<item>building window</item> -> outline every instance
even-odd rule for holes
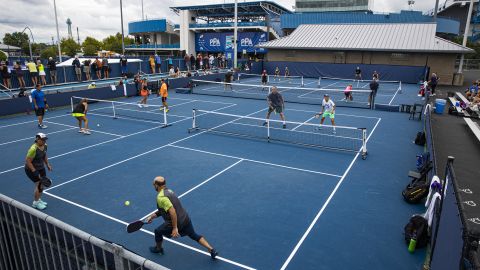
[[[392,53],[391,55],[391,59],[395,61],[405,61],[409,60],[409,54],[397,53]]]
[[[296,55],[296,51],[294,50],[286,50],[285,53],[285,57],[288,58],[294,58]]]

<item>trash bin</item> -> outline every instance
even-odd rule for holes
[[[439,114],[443,114],[445,108],[446,102],[446,100],[442,99],[436,99],[435,102],[435,113]]]

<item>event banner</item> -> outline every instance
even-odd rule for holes
[[[232,32],[227,32],[223,33],[197,33],[195,38],[196,50],[198,52],[233,52],[234,48],[233,46],[234,40]],[[266,53],[266,49],[254,47],[260,43],[268,41],[268,34],[264,32],[238,32],[238,52],[257,53]]]

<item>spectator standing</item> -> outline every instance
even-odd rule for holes
[[[184,59],[185,65],[187,69],[187,71],[190,71],[191,70],[191,66],[190,57],[188,54],[185,54]]]
[[[196,61],[194,60],[196,60],[193,54],[190,54],[190,61],[191,69],[196,70],[196,66],[195,65]]]
[[[34,86],[37,85],[38,81],[38,72],[37,67],[33,61],[34,60],[29,60],[27,64],[26,62],[26,65],[29,71],[32,82],[32,83]]]
[[[24,71],[23,71],[20,63],[19,62],[15,62],[14,67],[15,73],[19,82],[19,87],[22,88],[20,89],[25,88],[24,73]]]
[[[90,81],[91,79],[91,60],[89,59],[85,59],[87,60],[83,61],[83,72],[84,72],[86,76],[86,80]]]
[[[155,61],[154,56],[150,56],[149,58],[149,62],[151,70],[151,73],[154,74],[155,74]]]
[[[55,59],[54,61],[52,57],[49,57],[49,62],[48,60],[47,67],[49,68],[50,76],[52,84],[56,85],[57,72],[56,68],[56,64]]]
[[[227,68],[227,62],[225,54],[222,54],[222,58],[221,59],[223,68]]]
[[[37,68],[39,72],[40,79],[40,83],[43,85],[44,85],[48,84],[46,82],[46,74],[45,69],[41,61],[39,59],[37,62]]]
[[[160,56],[157,54],[155,54],[155,67],[157,71],[158,69],[158,73],[159,73],[163,72],[161,70],[161,61],[162,61]]]
[[[97,77],[97,79],[102,79],[101,75],[102,65],[102,61],[99,60],[98,57],[96,57],[94,63],[94,69],[96,73]]]
[[[82,79],[81,63],[80,62],[77,55],[76,57],[75,55],[75,58],[72,63],[73,67],[74,65],[75,72],[77,79],[77,81],[81,81]]]
[[[128,70],[128,62],[127,58],[123,55],[122,55],[120,60],[121,72],[121,76],[123,77],[127,76]]]
[[[104,79],[108,79],[109,77],[109,64],[107,56],[104,56],[102,59],[102,67],[104,74]]]
[[[208,70],[209,68],[209,59],[207,55],[203,56],[203,66],[204,70]]]
[[[168,69],[170,69],[173,65],[173,61],[172,57],[173,57],[171,54],[170,57],[169,55],[167,59],[168,65]]]
[[[9,70],[8,67],[4,61],[1,61],[0,66],[0,74],[1,74],[3,79],[3,83],[6,88],[10,88],[11,82],[11,75]]]
[[[214,66],[214,61],[215,59],[213,55],[210,55],[209,58],[209,64],[210,68],[213,68]]]
[[[434,96],[436,95],[435,92],[436,87],[438,83],[439,79],[436,73],[432,73],[431,77],[428,83],[429,86],[431,90],[431,95]]]

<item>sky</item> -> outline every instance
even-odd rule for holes
[[[72,31],[76,41],[77,37],[76,30],[78,26],[81,42],[88,35],[100,40],[110,35],[121,32],[120,11],[120,0],[56,0],[60,37],[66,37],[68,34],[66,21],[69,17],[72,22]],[[35,42],[52,43],[52,37],[56,38],[55,18],[53,0],[2,0],[3,4],[0,10],[0,42],[6,33],[21,31],[28,25],[32,31]],[[174,6],[196,5],[200,1],[184,0],[179,1],[169,0],[143,0],[145,17],[150,18],[165,18],[178,23],[179,17],[168,8]],[[123,0],[124,32],[128,34],[128,22],[141,20],[141,0]],[[407,0],[373,0],[373,10],[377,12],[396,12],[408,9]],[[417,0],[414,7],[415,10],[425,11],[433,8],[436,0]],[[290,9],[295,5],[295,0],[270,0]],[[214,3],[233,2],[233,0],[201,0],[202,3]],[[443,4],[444,0],[439,0]]]

